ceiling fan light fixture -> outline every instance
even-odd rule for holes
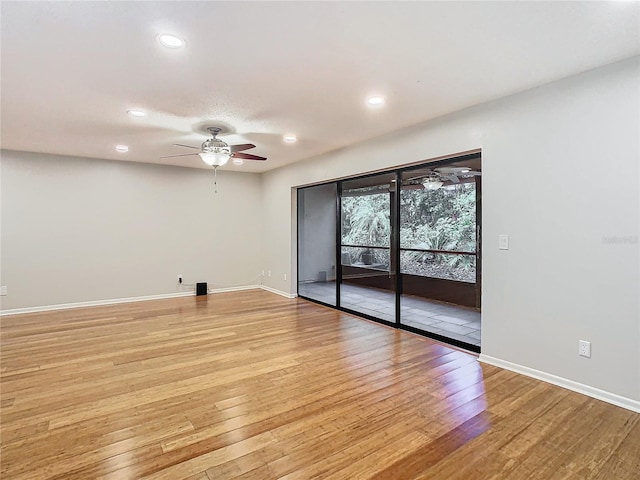
[[[443,182],[439,181],[434,181],[430,182],[424,182],[423,185],[425,189],[430,190],[436,190],[440,188],[442,186]]]
[[[283,141],[287,143],[294,143],[298,140],[297,139],[296,135],[292,134],[287,134],[283,136]]]
[[[436,190],[442,187],[443,183],[437,176],[429,176],[423,180],[423,185],[426,190]]]
[[[185,41],[179,37],[174,35],[166,34],[162,34],[157,38],[160,44],[167,48],[176,49],[181,48],[185,45]]]
[[[230,157],[230,153],[224,152],[209,151],[197,153],[206,164],[210,166],[216,166],[216,167],[225,165],[228,161]]]
[[[214,136],[204,142],[201,147],[202,151],[198,154],[207,165],[216,167],[225,165],[231,157],[231,149],[227,143],[215,137],[215,130],[211,132]]]
[[[120,153],[124,153],[128,152],[129,148],[128,146],[124,145],[116,145],[115,148],[116,151]]]

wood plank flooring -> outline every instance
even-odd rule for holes
[[[557,479],[638,480],[640,469],[640,415],[545,383],[477,362],[475,356],[299,299],[290,300],[259,290],[5,317],[1,318],[1,478],[6,479],[180,479],[203,480],[246,479],[371,479]]]

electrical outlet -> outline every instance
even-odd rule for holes
[[[264,277],[265,276],[265,272],[263,269],[261,272],[261,276]]]
[[[268,270],[268,277],[271,277],[271,270]]]
[[[591,344],[589,341],[579,340],[579,345],[578,354],[585,357],[590,358],[591,356]]]
[[[181,274],[178,274],[177,279],[178,283],[180,283],[181,284],[183,280],[183,278]]]
[[[287,279],[287,275],[285,272],[284,277],[284,281],[288,280]]]
[[[1,286],[0,289],[0,296],[6,296],[8,294],[7,291],[7,286]]]

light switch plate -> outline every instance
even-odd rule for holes
[[[499,236],[499,249],[504,250],[508,250],[509,248],[509,240],[508,235],[502,234],[500,235]]]

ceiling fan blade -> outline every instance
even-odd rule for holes
[[[432,171],[428,171],[425,174],[412,177],[408,178],[402,181],[409,182],[415,180],[426,178],[435,173]]]
[[[182,154],[178,155],[164,156],[158,157],[161,158],[169,158],[180,157],[187,156],[198,155],[197,153],[193,153],[191,154]]]
[[[239,145],[230,145],[231,152],[238,152],[246,150],[253,148],[255,148],[255,145],[251,144],[241,144]]]
[[[442,178],[444,178],[450,181],[455,184],[460,183],[460,182],[459,178],[455,175],[451,174],[453,175],[448,175]]]
[[[180,144],[174,144],[172,145],[177,146],[189,148],[196,149],[200,150],[202,148],[200,147],[196,147],[188,145]]]
[[[232,156],[236,158],[239,158],[251,160],[267,160],[267,158],[245,153],[234,153]]]

